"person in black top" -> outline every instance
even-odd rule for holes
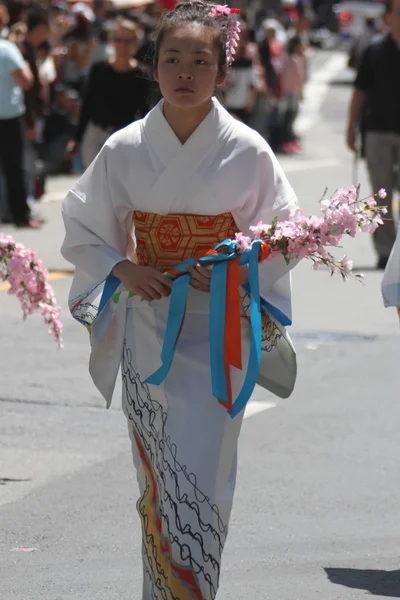
[[[385,21],[389,32],[378,40],[370,44],[364,52],[355,82],[355,86],[352,97],[347,132],[347,144],[352,151],[357,152],[357,129],[362,114],[365,134],[365,156],[374,194],[384,187],[387,193],[388,214],[383,226],[379,227],[373,235],[374,244],[378,255],[378,269],[385,269],[395,238],[395,230],[392,207],[392,196],[395,188],[399,189],[400,153],[400,0],[387,0],[385,4],[386,8]]]
[[[67,153],[69,157],[75,156],[80,146],[83,166],[87,168],[98,153],[110,135],[116,131],[125,127],[135,120],[144,117],[149,109],[149,98],[151,83],[143,74],[135,56],[138,50],[137,25],[131,21],[118,17],[115,21],[111,39],[115,53],[114,58],[94,64],[89,75],[75,138],[67,145]]]

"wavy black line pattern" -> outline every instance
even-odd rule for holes
[[[129,421],[145,452],[151,466],[157,489],[157,514],[161,520],[163,533],[173,551],[176,562],[184,568],[190,568],[202,591],[204,600],[213,600],[217,592],[220,574],[221,555],[227,536],[227,525],[223,523],[217,506],[198,488],[196,475],[188,471],[187,467],[181,462],[177,446],[165,432],[167,416],[161,404],[151,397],[148,385],[142,382],[140,376],[133,368],[131,351],[125,340],[121,368]],[[146,495],[150,493],[149,481],[136,506],[142,519],[143,537],[147,543],[143,543],[143,556],[146,570],[150,577],[153,595],[156,600],[177,600],[168,584],[168,575],[164,572],[157,554],[159,545],[153,536],[146,512]],[[182,514],[190,517],[190,523],[182,521]]]
[[[93,324],[97,317],[98,309],[98,305],[94,305],[89,302],[81,303],[74,313],[74,318],[90,326]]]

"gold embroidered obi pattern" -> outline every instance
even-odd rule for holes
[[[174,266],[186,258],[196,258],[202,256],[216,245],[228,238],[233,238],[238,231],[237,227],[231,213],[224,213],[217,215],[176,214],[162,215],[151,213],[135,211],[133,216],[136,240],[136,252],[138,263],[142,266],[150,266],[161,270],[165,270]]]

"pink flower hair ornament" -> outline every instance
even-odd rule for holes
[[[234,56],[236,52],[236,47],[238,46],[239,36],[241,31],[240,22],[235,19],[229,19],[227,29],[227,41],[226,46],[227,62],[230,66],[235,60]],[[231,8],[226,5],[214,5],[212,8],[208,16],[212,18],[218,17],[222,15],[240,14],[240,9],[235,8]]]

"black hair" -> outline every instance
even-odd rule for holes
[[[27,17],[27,31],[29,32],[33,31],[37,27],[43,25],[49,26],[49,19],[45,11],[41,9],[34,9],[29,11]]]
[[[302,41],[299,35],[295,35],[288,40],[286,49],[288,54],[291,55],[295,54],[296,51],[298,47],[302,45]]]
[[[219,70],[221,71],[227,67],[227,56],[226,47],[228,39],[229,15],[222,14],[217,16],[210,17],[210,12],[215,5],[214,3],[207,2],[200,0],[193,0],[178,4],[174,10],[163,14],[155,33],[154,51],[153,60],[156,67],[159,57],[160,48],[166,33],[180,25],[189,24],[198,24],[208,28],[212,31],[215,37],[215,42],[219,52]]]

